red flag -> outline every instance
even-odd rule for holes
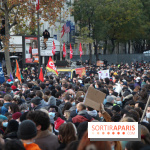
[[[56,49],[56,47],[53,39],[53,45],[52,50],[52,54],[55,55]]]
[[[44,82],[43,71],[42,70],[42,66],[40,69],[39,79],[43,82]]]
[[[40,9],[39,0],[36,0],[36,10],[38,11]]]
[[[63,45],[63,57],[65,58],[66,57],[66,53],[65,42]]]
[[[63,37],[65,32],[65,28],[64,25],[63,25],[61,33],[62,33],[61,38]]]
[[[71,42],[70,45],[70,59],[72,59],[73,55],[73,51],[71,46]]]
[[[79,49],[80,53],[80,57],[83,55],[81,43],[80,44]]]
[[[16,76],[19,80],[21,83],[21,76],[20,72],[19,65],[16,59]]]
[[[57,76],[58,74],[58,73],[54,63],[51,57],[49,57],[49,60],[46,68],[48,72],[52,72],[56,74]]]

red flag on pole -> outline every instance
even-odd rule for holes
[[[79,49],[80,53],[80,57],[83,55],[81,43],[80,44]]]
[[[19,80],[21,83],[21,76],[20,72],[19,65],[16,59],[16,76]]]
[[[53,39],[53,42],[52,53],[54,57],[56,51],[56,47]]]
[[[63,57],[65,58],[66,57],[66,53],[65,42],[63,45]]]
[[[70,59],[72,59],[73,55],[73,51],[71,46],[71,42],[70,45]]]
[[[52,72],[56,74],[57,76],[58,74],[58,73],[54,63],[51,57],[49,57],[49,60],[46,68],[48,72]]]
[[[43,82],[44,82],[44,78],[42,68],[41,66],[40,70],[39,79]]]
[[[65,28],[64,25],[63,25],[61,33],[62,33],[61,38],[63,37],[65,32]]]
[[[36,10],[38,11],[40,9],[39,0],[36,0]]]

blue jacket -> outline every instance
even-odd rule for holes
[[[1,114],[4,115],[6,115],[4,114],[8,112],[8,108],[9,104],[10,104],[12,103],[4,103],[2,107],[1,108]]]

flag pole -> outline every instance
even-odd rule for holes
[[[60,61],[62,61],[62,56],[61,43],[62,45],[61,40],[61,28],[60,30]],[[61,6],[60,8],[60,29],[61,27]]]
[[[39,62],[38,69],[38,73],[40,73],[41,62],[40,55],[40,32],[39,19],[39,8],[37,11],[37,19],[38,23],[37,21],[38,34],[38,50]]]

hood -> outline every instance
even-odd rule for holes
[[[78,115],[85,117],[87,120],[91,120],[92,118],[93,117],[89,115],[86,110],[85,110],[78,112]]]
[[[76,106],[72,106],[69,110],[71,111],[76,110]]]
[[[87,112],[90,116],[95,117],[97,116],[97,111],[95,110],[91,111],[87,111]]]
[[[124,101],[126,99],[130,99],[134,96],[131,94],[127,95],[125,98],[124,96]]]
[[[66,121],[62,120],[60,117],[55,121],[54,125],[56,130],[58,130],[61,124],[62,124]]]
[[[51,106],[56,106],[56,98],[53,96],[51,96],[48,101],[47,104]]]

